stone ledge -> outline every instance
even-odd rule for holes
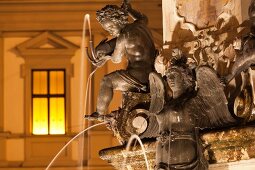
[[[204,133],[201,137],[205,146],[205,155],[207,159],[210,164],[209,166],[211,170],[236,170],[241,168],[247,170],[255,170],[255,126],[247,126],[245,127],[238,127]],[[124,158],[124,154],[127,158],[126,166],[132,167],[134,169],[146,169],[146,167],[142,151],[140,146],[136,146],[131,148],[128,152],[125,150],[125,146],[119,146],[117,147],[109,148],[101,150],[100,153],[101,159],[108,161],[109,163],[117,169],[120,169]],[[144,145],[149,163],[152,169],[155,163],[155,155],[156,141],[151,140],[144,142]]]
[[[96,167],[90,167],[84,166],[83,168],[77,167],[51,167],[50,170],[77,170],[75,169],[84,170],[113,170],[113,168],[109,166],[103,167],[100,166]],[[10,168],[8,167],[3,167],[5,168],[0,168],[0,170],[45,170],[46,167],[19,167],[13,168],[15,167]]]
[[[209,166],[209,170],[254,170],[255,168],[255,159],[251,159],[249,160],[245,160],[234,162],[228,163],[212,164]]]

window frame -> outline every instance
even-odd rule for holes
[[[67,130],[67,91],[66,86],[67,88],[66,69],[64,68],[35,68],[31,69],[31,109],[31,134],[35,136],[47,135],[51,136],[51,135],[55,136],[56,135],[65,135],[68,133]],[[50,98],[52,97],[63,97],[64,99],[64,119],[65,117],[64,124],[64,128],[65,126],[64,133],[62,134],[50,134]],[[48,130],[47,134],[34,134],[33,131],[33,115],[34,117],[33,108],[34,104],[33,103],[33,99],[36,98],[47,98],[48,110],[47,108],[48,120]],[[63,71],[64,75],[64,86],[64,90],[63,94],[50,94],[50,72],[52,71]],[[45,94],[34,94],[34,77],[33,73],[37,71],[46,71],[47,73],[47,93]]]
[[[52,151],[51,148],[57,148],[61,147],[73,137],[73,132],[76,132],[71,127],[79,120],[73,112],[76,112],[75,107],[72,108],[73,103],[71,100],[72,97],[76,97],[76,89],[72,89],[71,86],[73,82],[75,68],[73,63],[72,58],[76,56],[80,46],[76,45],[76,40],[69,40],[53,32],[45,31],[39,31],[38,33],[30,36],[25,40],[22,39],[20,43],[13,48],[17,54],[24,61],[20,66],[20,75],[23,79],[24,85],[24,89],[23,93],[24,97],[24,118],[20,121],[23,121],[24,141],[24,166],[43,166],[48,165],[49,158],[47,150],[43,150],[42,148],[47,148]],[[65,88],[66,92],[65,105],[65,130],[66,134],[56,135],[32,135],[32,130],[31,89],[31,70],[36,69],[65,69]],[[73,153],[73,149],[71,146],[65,153],[61,155],[61,160],[57,161],[55,166],[61,166],[69,164],[72,165],[76,165],[76,160],[74,163]],[[53,48],[43,48],[44,44],[50,44]]]

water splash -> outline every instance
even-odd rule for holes
[[[90,95],[88,95],[88,91],[91,91],[91,79],[93,75],[96,70],[92,71],[87,79],[86,84],[86,89],[84,92],[85,77],[84,73],[86,72],[85,69],[85,65],[86,57],[85,48],[88,47],[88,33],[89,35],[89,41],[90,41],[92,37],[90,23],[90,18],[89,14],[85,14],[87,15],[84,15],[83,27],[82,36],[82,40],[80,49],[81,49],[80,69],[80,85],[79,89],[80,93],[79,114],[81,118],[82,129],[86,128],[85,127],[84,119],[82,119],[84,114],[88,113],[87,112],[87,104],[90,104]],[[80,169],[83,169],[84,149],[83,150],[84,144],[84,136],[83,134],[81,141],[81,146],[82,148],[80,150]]]
[[[86,84],[86,88],[84,92],[84,90],[85,78],[84,80],[85,74],[84,76],[85,71],[86,51],[86,47],[87,49],[89,45],[89,41],[90,41],[92,40],[92,36],[90,22],[90,18],[89,14],[84,15],[83,29],[82,34],[81,53],[80,72],[80,81],[81,79],[80,88],[80,100],[79,107],[80,109],[79,113],[83,119],[84,116],[87,112],[87,105],[91,103],[90,98],[91,100],[91,80],[98,67],[95,68],[89,75]],[[48,170],[54,162],[59,156],[62,151],[74,140],[81,135],[84,135],[84,133],[92,128],[93,128],[100,125],[106,124],[108,122],[103,122],[91,126],[82,131],[70,140],[56,155],[49,164],[45,170]],[[81,158],[81,170],[83,167],[83,149],[82,147],[80,156]],[[84,145],[84,136],[82,136],[82,142],[81,146],[83,147]],[[84,124],[82,121],[82,129],[84,129]],[[89,40],[88,42],[87,40],[86,42],[88,34],[89,36]]]
[[[85,37],[87,32],[87,36],[89,33],[89,40],[92,40],[92,34],[90,22],[90,16],[91,15],[87,14],[85,15],[84,15],[83,30],[82,37],[83,39],[82,44],[83,46],[81,47],[88,47],[86,43],[85,45]]]
[[[45,170],[48,170],[54,162],[59,156],[66,147],[74,140],[78,137],[83,134],[87,131],[97,126],[98,126],[108,123],[106,122],[101,122],[103,123],[99,123],[91,126],[82,131],[75,136],[70,140],[69,141],[67,144],[62,147],[62,148],[56,155],[49,164]]]
[[[83,104],[84,102],[84,108],[82,104],[82,106],[80,106],[80,115],[82,115],[82,119],[81,120],[83,121],[84,114],[85,116],[87,112],[87,105],[90,105],[91,103],[91,81],[92,77],[96,71],[97,69],[96,67],[90,74],[87,80],[85,94],[84,100],[82,99],[84,98],[80,99],[80,101],[85,101],[81,103]],[[83,132],[81,143],[81,148],[82,146],[80,155],[81,161],[81,170],[83,169],[84,150],[83,146],[84,148],[84,134]],[[84,125],[86,124],[82,123],[83,129],[85,128]],[[79,93],[82,94],[84,93]]]
[[[144,156],[147,169],[148,170],[150,170],[149,167],[148,159],[147,158],[145,149],[143,144],[140,138],[138,137],[140,136],[138,136],[134,134],[134,135],[131,136],[129,140],[126,148],[126,152],[128,152],[133,141],[135,139],[138,141],[142,149],[143,154]],[[126,155],[122,155],[124,156],[124,160],[122,166],[122,168],[120,169],[125,170],[125,166],[127,159]]]
[[[85,95],[84,108],[82,114],[83,115],[82,118],[83,118],[85,114],[86,116],[87,110],[87,104],[90,105],[91,105],[91,81],[92,77],[96,71],[97,69],[96,67],[90,74],[87,80]],[[81,144],[81,157],[80,155],[81,159],[81,165],[80,169],[82,170],[83,168],[84,151],[84,135],[83,133]],[[83,126],[84,128],[84,123]]]
[[[88,92],[90,88],[91,90],[91,79],[94,73],[96,72],[97,68],[97,67],[92,71],[88,77],[86,87],[85,96],[84,94],[84,77],[85,69],[84,71],[85,65],[84,67],[86,55],[85,50],[87,47],[88,49],[88,42],[86,42],[86,36],[88,33],[89,31],[89,41],[91,41],[92,37],[91,29],[90,24],[90,18],[89,14],[87,14],[84,16],[83,29],[82,35],[81,52],[81,62],[80,69],[81,67],[80,74],[81,81],[80,90],[81,94],[82,94],[80,98],[80,112],[83,116],[87,111],[87,104],[90,104],[90,92],[88,96]],[[88,29],[87,27],[88,24]],[[83,98],[84,95],[85,97]]]

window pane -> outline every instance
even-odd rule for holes
[[[50,71],[50,94],[64,94],[64,71]]]
[[[50,98],[50,134],[65,134],[65,102],[63,97],[60,97],[56,98]]]
[[[47,71],[33,71],[33,94],[47,94]]]
[[[48,105],[47,98],[33,98],[33,134],[41,135],[44,134],[48,134]]]

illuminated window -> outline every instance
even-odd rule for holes
[[[60,134],[65,134],[65,70],[32,70],[32,133],[35,135],[46,135],[51,134],[49,135]]]

